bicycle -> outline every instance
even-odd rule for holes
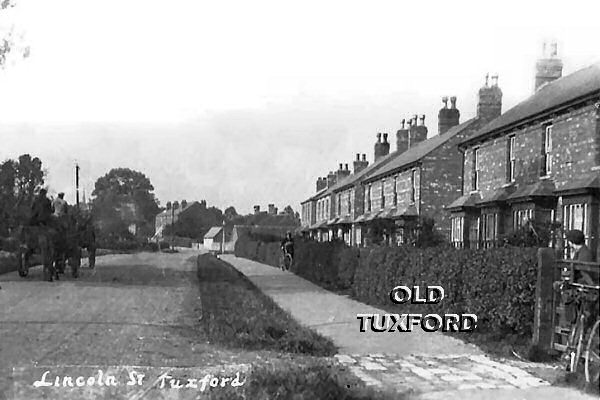
[[[586,328],[588,321],[592,316],[592,312],[588,310],[589,304],[598,301],[598,293],[600,286],[596,286],[562,281],[558,288],[563,295],[568,288],[574,289],[575,292],[572,300],[564,303],[569,304],[575,301],[576,313],[575,322],[571,328],[566,344],[565,359],[568,363],[567,367],[569,372],[576,373],[583,358],[585,360],[584,365],[586,383],[598,384],[600,372],[600,341],[599,337],[600,331],[600,319],[596,318],[591,329],[586,333]],[[583,352],[584,340],[587,339],[587,344]]]
[[[284,249],[283,254],[280,263],[282,271],[289,271],[293,262],[293,258],[291,254],[285,250]]]

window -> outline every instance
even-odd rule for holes
[[[385,192],[384,194],[385,186],[385,180],[382,180],[381,183],[381,189],[380,193],[381,203],[381,209],[384,209],[385,207]]]
[[[472,155],[472,191],[476,191],[479,190],[479,179],[478,172],[479,170],[478,165],[479,157],[478,155],[479,149],[474,149]]]
[[[464,217],[453,217],[451,220],[452,229],[451,227],[451,241],[454,247],[461,248],[464,246],[463,237]]]
[[[483,225],[482,227],[483,241],[483,247],[486,248],[495,247],[498,235],[498,214],[494,213],[487,213],[483,215],[482,221]]]
[[[347,215],[351,215],[352,209],[352,192],[348,192],[348,201],[347,206],[348,204],[347,211]]]
[[[393,206],[397,206],[397,189],[398,175],[394,176],[393,187]]]
[[[368,185],[367,196],[367,212],[371,212],[371,184]]]
[[[518,210],[515,210],[513,214],[513,227],[515,230],[519,229],[527,224],[528,221],[533,220],[533,209],[522,209]]]
[[[341,194],[338,194],[337,199],[337,216],[341,216]]]
[[[577,204],[568,204],[563,206],[563,221],[564,231],[576,229],[581,230],[584,234],[587,242],[589,238],[586,233],[587,220],[588,216],[587,203],[579,203]],[[566,244],[566,239],[564,236],[562,240],[565,240],[564,253],[565,258],[572,258],[571,249]]]
[[[515,178],[515,166],[516,160],[514,152],[515,144],[515,136],[508,137],[507,144],[507,183],[514,182]]]
[[[417,190],[416,185],[416,171],[417,170],[413,169],[411,175],[411,202],[414,203],[415,203],[416,199],[416,194]]]
[[[471,222],[469,232],[469,242],[470,248],[477,249],[480,247],[480,217],[475,217]]]
[[[552,160],[552,153],[551,155],[552,147],[552,124],[545,127],[544,132],[542,136],[542,145],[541,164],[540,162],[541,167],[540,176],[543,177],[549,176],[551,174]]]

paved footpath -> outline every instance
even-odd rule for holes
[[[327,291],[289,272],[284,272],[274,267],[230,255],[223,255],[222,259],[230,263],[301,323],[332,339],[341,350],[336,358],[369,385],[395,390],[401,393],[408,393],[418,399],[459,399],[463,400],[500,399],[520,400],[525,399],[597,399],[573,389],[553,386],[549,382],[557,375],[557,371],[548,366],[517,361],[492,359],[477,347],[440,333],[426,333],[419,329],[408,332],[360,332],[357,313],[386,313],[385,311]]]

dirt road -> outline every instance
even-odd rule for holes
[[[206,367],[223,365],[223,360],[235,362],[237,356],[212,347],[206,340],[199,323],[202,314],[196,274],[196,251],[175,254],[145,253],[133,255],[115,255],[100,257],[95,269],[83,268],[78,280],[66,275],[57,282],[43,282],[40,267],[32,269],[25,280],[14,273],[0,275],[0,399],[10,398],[13,382],[30,379],[45,366],[108,366]],[[31,372],[31,368],[37,368],[37,372]]]

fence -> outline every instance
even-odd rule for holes
[[[598,284],[600,277],[600,263],[575,261],[571,260],[556,260],[556,250],[541,247],[538,251],[538,274],[536,286],[536,299],[533,332],[533,343],[537,345],[542,349],[550,352],[563,349],[562,337],[568,330],[563,326],[567,323],[564,314],[565,308],[553,287],[553,283],[562,279],[573,281],[576,275],[581,272],[585,272]]]

